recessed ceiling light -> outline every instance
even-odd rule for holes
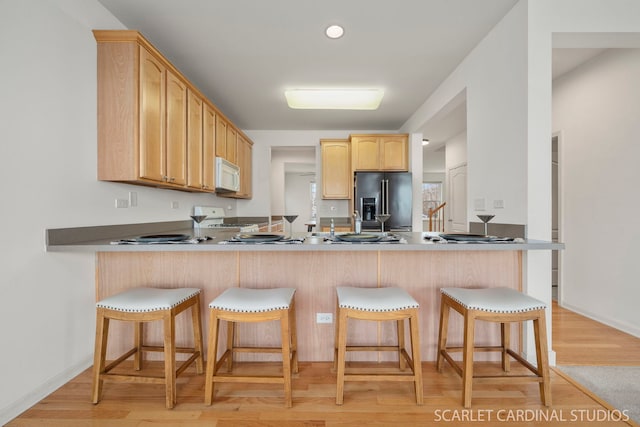
[[[374,110],[378,108],[384,94],[383,89],[294,89],[285,91],[285,95],[289,107],[293,109],[336,109],[359,110]]]
[[[325,33],[329,38],[333,39],[337,39],[343,36],[344,32],[344,28],[338,25],[331,25],[325,30]]]
[[[429,140],[427,139],[423,139],[422,141],[422,145],[424,146],[429,144]]]

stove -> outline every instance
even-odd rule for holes
[[[245,233],[251,233],[258,232],[259,228],[258,224],[224,223],[225,213],[224,208],[197,206],[194,209],[194,215],[206,215],[206,217],[199,225],[194,221],[193,226],[196,228],[206,228],[210,229],[213,228],[236,229],[240,232]]]

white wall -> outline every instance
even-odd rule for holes
[[[568,245],[563,254],[563,273],[560,291],[560,304],[640,337],[640,313],[637,309],[637,302],[640,298],[640,289],[637,285],[640,269],[637,258],[640,253],[636,245],[637,238],[635,213],[640,211],[640,201],[637,187],[640,182],[640,170],[637,165],[640,158],[640,86],[637,81],[640,74],[640,49],[612,49],[556,80],[553,85],[553,131],[559,132],[562,210],[561,239]]]
[[[95,316],[95,268],[93,254],[45,253],[45,229],[94,225],[179,220],[186,220],[193,204],[221,204],[235,206],[235,201],[204,195],[102,182],[96,180],[96,103],[96,44],[90,29],[97,28],[119,29],[124,27],[95,0],[2,0],[0,4],[0,60],[3,64],[0,82],[0,180],[3,198],[0,220],[2,235],[0,246],[0,320],[3,350],[0,354],[0,425],[14,417],[92,363]],[[127,198],[129,191],[137,191],[139,207],[115,210],[115,198]],[[171,201],[179,201],[179,209],[171,209]]]

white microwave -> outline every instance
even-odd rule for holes
[[[216,175],[215,177],[216,191],[236,192],[240,190],[240,168],[236,165],[228,161],[221,157],[215,157],[215,167]]]

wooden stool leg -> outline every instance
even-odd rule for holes
[[[337,380],[336,403],[338,405],[343,405],[344,390],[345,362],[346,347],[347,325],[348,318],[347,317],[346,310],[339,308],[338,315],[338,331],[337,338],[338,342],[337,353]]]
[[[473,376],[474,339],[475,321],[475,317],[467,311],[464,312],[464,332],[463,355],[463,394],[462,399],[464,408],[471,408],[471,403]]]
[[[281,343],[284,387],[284,398],[286,407],[292,407],[291,370],[291,348],[290,344],[291,334],[289,322],[289,312],[288,310],[280,317],[281,337]]]
[[[144,322],[134,322],[134,345],[136,349],[136,353],[134,355],[134,369],[138,371],[142,369],[142,365],[144,357],[144,354],[142,349],[144,341]]]
[[[209,323],[207,362],[206,366],[205,387],[205,405],[212,405],[214,389],[213,378],[217,370],[216,367],[217,361],[219,325],[220,321],[217,317],[216,310],[211,309]]]
[[[291,347],[292,357],[291,355],[292,372],[297,373],[299,372],[298,365],[297,340],[296,312],[295,307],[295,301],[292,301],[289,311],[289,323],[291,334]]]
[[[171,312],[164,317],[164,347],[165,369],[166,406],[169,410],[174,407],[176,400],[176,367],[175,356],[176,352],[175,335],[175,317]]]
[[[411,315],[409,323],[410,323],[410,331],[412,350],[412,356],[414,379],[416,399],[416,403],[419,405],[423,405],[423,392],[422,369],[420,349],[419,332],[418,311],[415,309],[415,313]]]
[[[101,309],[98,309],[96,324],[96,329],[94,355],[93,375],[92,396],[92,403],[97,404],[101,398],[103,381],[100,377],[104,371],[107,347],[107,343],[109,326],[109,319],[102,315]]]
[[[194,337],[194,351],[199,353],[199,355],[196,359],[196,370],[197,374],[202,374],[204,370],[203,338],[201,318],[200,297],[199,293],[196,297],[196,302],[191,306],[192,322],[192,326]]]
[[[500,323],[501,333],[501,342],[502,350],[501,355],[502,367],[504,372],[510,372],[510,357],[506,350],[510,348],[510,343],[511,323]]]
[[[227,321],[227,344],[226,351],[228,355],[227,358],[227,371],[230,372],[232,371],[233,363],[234,352],[233,350],[234,346],[235,330],[236,326],[234,321]]]
[[[402,372],[406,369],[407,365],[405,357],[403,357],[402,351],[405,347],[404,324],[404,319],[396,321],[398,349],[399,368]]]
[[[442,372],[443,366],[443,360],[444,358],[442,353],[446,348],[447,343],[448,325],[449,318],[450,308],[445,295],[442,295],[441,298],[440,320],[439,329],[438,348],[437,351],[437,363],[436,365],[438,372]]]
[[[537,368],[543,381],[539,384],[540,394],[543,405],[547,406],[551,406],[551,396],[550,379],[548,357],[546,328],[545,309],[540,310],[540,318],[533,320],[533,324],[536,346]]]

